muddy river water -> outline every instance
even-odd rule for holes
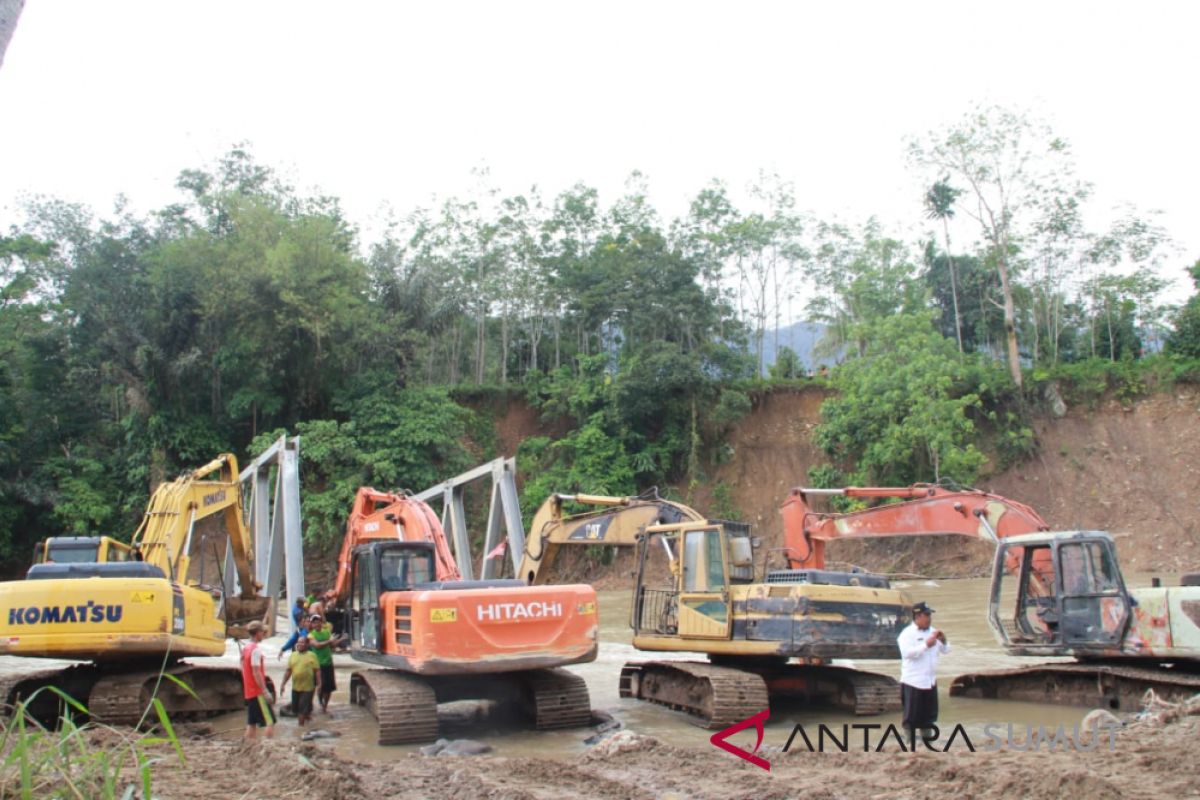
[[[905,589],[914,600],[925,600],[935,609],[934,626],[944,630],[953,648],[939,663],[940,724],[944,727],[962,723],[972,737],[982,740],[985,723],[1015,724],[1022,732],[1027,725],[1065,726],[1068,730],[1080,720],[1087,710],[1039,704],[957,698],[947,695],[951,679],[958,673],[1033,664],[1037,660],[1008,657],[996,643],[986,621],[988,580],[970,579],[892,584]],[[631,646],[628,623],[631,591],[608,591],[600,593],[601,646],[596,662],[568,667],[588,681],[593,708],[609,712],[627,729],[683,747],[707,748],[711,732],[690,724],[684,714],[618,696],[618,675],[624,662],[673,656],[641,653]],[[310,729],[324,729],[341,735],[326,742],[342,755],[358,760],[389,760],[420,746],[379,747],[376,743],[376,724],[366,710],[348,704],[349,673],[361,667],[346,654],[335,656],[339,686],[327,716],[318,712]],[[559,758],[577,755],[587,748],[583,741],[592,730],[538,732],[473,722],[447,731],[443,735],[487,742],[498,755]],[[840,731],[843,724],[874,723],[899,725],[899,713],[861,718],[831,709],[789,707],[772,710],[765,741],[782,745],[796,723],[814,731],[821,722]],[[231,714],[212,720],[216,737],[235,738],[242,734],[243,715]],[[281,679],[285,663],[274,658],[285,638],[280,635],[265,642],[269,670],[277,682]],[[899,660],[857,661],[853,665],[899,678]],[[0,657],[0,675],[54,662]],[[284,718],[276,730],[277,737],[296,738],[301,732],[292,718]],[[196,663],[221,660],[236,663],[236,645],[231,642],[229,652],[222,659],[195,659]],[[1130,586],[1149,585],[1149,576],[1136,576]]]

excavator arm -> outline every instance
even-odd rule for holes
[[[186,581],[190,564],[193,532],[198,521],[219,513],[224,514],[224,524],[229,538],[241,588],[241,597],[248,600],[256,597],[261,586],[254,579],[250,539],[243,516],[237,459],[231,454],[222,454],[204,466],[183,475],[174,481],[160,485],[153,494],[142,521],[132,540],[132,545],[140,560],[159,566],[170,580],[181,583]],[[216,478],[208,478],[214,473],[220,473]]]
[[[572,495],[552,494],[534,515],[522,560],[516,575],[531,585],[545,584],[549,567],[556,560],[558,549],[565,545],[633,546],[642,532],[650,525],[705,521],[704,517],[690,507],[656,497],[623,497],[581,494]],[[594,510],[566,516],[562,507],[566,502],[600,507]]]
[[[1004,537],[1049,530],[1047,523],[1030,507],[1002,496],[975,490],[951,490],[935,485],[918,484],[908,487],[851,487],[839,489],[820,489],[798,488],[792,490],[782,508],[788,563],[794,569],[823,569],[825,565],[825,545],[830,540],[873,537],[954,534],[978,538],[995,543]],[[873,507],[850,513],[815,512],[808,502],[814,496],[833,496],[900,499],[904,502]]]
[[[440,581],[461,581],[461,576],[439,520],[430,507],[424,502],[400,493],[382,492],[369,487],[363,487],[358,490],[349,518],[339,557],[335,587],[325,597],[341,607],[349,597],[352,555],[356,547],[374,541],[431,542],[434,546],[436,578]]]

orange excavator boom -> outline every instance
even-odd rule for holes
[[[400,493],[383,492],[369,487],[362,487],[358,491],[347,523],[345,535],[340,552],[335,587],[325,596],[339,605],[343,604],[349,595],[351,557],[355,547],[375,541],[429,542],[434,545],[436,578],[440,581],[458,581],[462,578],[438,518],[427,504]]]
[[[849,487],[837,489],[794,488],[782,508],[787,559],[792,569],[823,569],[825,565],[825,545],[830,540],[887,536],[954,534],[980,538],[994,543],[1005,537],[1049,530],[1047,523],[1031,507],[998,495],[976,490],[952,490],[937,485],[918,484],[908,487]],[[818,496],[837,496],[860,498],[898,499],[902,502],[845,513],[817,512],[810,507],[809,499]]]

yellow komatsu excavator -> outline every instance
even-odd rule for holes
[[[657,497],[611,497],[592,495],[552,495],[535,514],[518,576],[532,584],[544,583],[560,547],[574,545],[638,547],[638,568],[631,615],[634,648],[644,651],[706,654],[706,662],[665,660],[625,664],[620,677],[620,696],[644,700],[684,711],[705,727],[722,728],[762,711],[776,697],[836,706],[866,716],[899,708],[899,685],[890,677],[828,663],[835,658],[898,659],[896,636],[910,620],[911,600],[881,576],[855,571],[768,569],[755,570],[754,543],[747,524],[707,519],[687,506]],[[598,507],[576,515],[563,513],[566,502]]]
[[[57,695],[38,689],[53,685],[85,705],[91,717],[113,724],[137,723],[155,695],[172,716],[218,713],[243,707],[240,671],[237,666],[198,666],[179,662],[186,656],[223,656],[227,636],[240,634],[251,619],[272,621],[270,598],[257,596],[249,537],[243,518],[237,462],[233,455],[226,454],[154,491],[143,519],[128,546],[109,537],[55,537],[40,543],[25,580],[0,583],[0,654],[87,662],[68,667],[10,674],[0,679],[0,703],[10,712],[16,702],[35,695],[26,712],[52,723],[60,711]],[[227,536],[240,585],[240,596],[227,596],[222,568]],[[189,687],[161,677],[164,670]],[[224,531],[209,523],[224,521]]]

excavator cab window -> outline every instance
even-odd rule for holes
[[[366,547],[354,552],[351,573],[351,604],[350,623],[351,639],[357,647],[366,650],[378,650],[380,607],[380,588],[377,552],[372,548]]]
[[[1006,642],[1012,644],[1052,644],[1059,641],[1059,611],[1055,588],[1056,583],[1051,565],[1051,547],[1049,543],[1015,546],[1003,543],[998,550],[993,585],[992,612]]]
[[[638,540],[638,574],[630,625],[636,632],[675,635],[678,630],[678,592],[676,571],[679,542],[677,533],[654,532]]]
[[[48,540],[46,561],[56,563],[95,563],[99,560],[100,540],[96,538],[70,537],[66,540]]]
[[[704,638],[728,638],[731,630],[731,617],[729,609],[728,578],[726,570],[726,550],[723,531],[719,528],[684,531],[683,570],[679,600],[678,630],[680,635]]]
[[[101,542],[102,547],[101,560],[108,562],[125,562],[130,560],[131,554],[131,550],[129,546],[107,537],[102,537]]]
[[[720,591],[725,587],[724,553],[719,531],[713,530],[687,531],[683,537],[683,559],[682,592],[694,592]]]
[[[1129,615],[1129,608],[1110,542],[1095,539],[1091,540],[1062,542],[1058,548],[1058,562],[1061,579],[1062,636],[1065,644],[1082,645],[1114,645],[1119,643],[1124,634]]]
[[[379,557],[380,565],[381,584],[383,591],[398,591],[409,590],[416,584],[434,581],[433,551],[425,548],[416,549],[410,548],[390,548],[381,552]]]

